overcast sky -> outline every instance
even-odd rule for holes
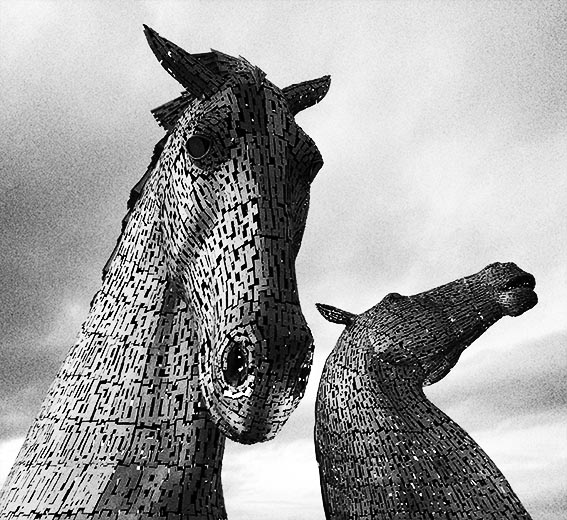
[[[521,317],[503,319],[466,351],[450,375],[427,391],[433,401],[471,433],[501,469],[536,520],[558,520],[567,506],[567,432],[565,402],[567,279],[565,232],[567,224],[567,3],[558,2],[425,2],[94,2],[0,1],[0,70],[2,86],[0,181],[0,482],[4,479],[48,387],[87,314],[90,300],[99,286],[101,269],[114,246],[130,189],[146,169],[154,144],[163,135],[148,111],[178,95],[181,87],[161,68],[145,42],[142,22],[191,52],[205,52],[211,47],[258,64],[279,87],[331,73],[333,83],[325,100],[296,118],[320,149],[326,163],[313,185],[311,210],[297,266],[302,307],[316,339],[315,362],[306,397],[277,440],[253,447],[228,443],[223,476],[230,520],[323,520],[312,438],[314,398],[322,366],[342,329],[321,319],[313,303],[327,303],[361,313],[390,291],[413,294],[472,273],[495,261],[513,261],[536,276],[540,304]]]

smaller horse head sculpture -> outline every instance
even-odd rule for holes
[[[307,217],[310,184],[322,165],[322,158],[314,143],[295,122],[294,115],[324,98],[330,83],[329,76],[280,89],[267,80],[263,72],[242,58],[235,58],[217,51],[191,55],[145,26],[150,47],[165,69],[186,89],[180,97],[154,110],[154,117],[169,132],[153,174],[162,194],[160,216],[166,265],[172,284],[187,303],[194,318],[200,348],[198,356],[200,388],[210,414],[224,433],[234,440],[249,443],[268,439],[274,436],[296,406],[304,391],[311,365],[312,337],[300,308],[296,285],[295,264]]]
[[[534,291],[535,278],[512,263],[494,263],[475,274],[425,292],[411,296],[403,296],[397,293],[390,293],[379,303],[359,316],[325,305],[317,304],[317,308],[327,320],[348,325],[349,334],[353,333],[355,327],[365,331],[364,340],[386,372],[393,371],[398,375],[405,374],[417,385],[423,386],[437,382],[445,376],[456,363],[464,350],[502,316],[519,316],[537,303],[537,297]]]
[[[318,305],[318,309],[327,320],[347,326],[326,362],[319,388],[316,406],[315,440],[324,506],[328,519],[367,519],[387,520],[417,518],[494,518],[515,520],[530,518],[500,471],[470,436],[427,399],[422,388],[443,378],[457,362],[464,350],[502,316],[519,316],[537,303],[534,277],[511,263],[494,263],[475,274],[413,296],[392,293],[366,312],[355,315],[327,305]]]

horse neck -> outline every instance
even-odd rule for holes
[[[461,431],[460,427],[431,402],[424,394],[422,382],[424,375],[416,365],[393,365],[386,363],[378,363],[372,346],[365,341],[363,336],[346,334],[341,338],[327,360],[321,379],[318,401],[318,406],[321,410],[344,406],[343,413],[349,420],[335,420],[337,424],[342,423],[347,429],[350,420],[373,431],[377,421],[386,423],[391,431],[396,431],[401,435],[404,431],[413,432],[426,427],[431,432],[444,427],[456,428]],[[419,420],[425,417],[433,420],[426,425]],[[331,404],[331,397],[342,402]]]
[[[317,401],[316,427],[321,440],[328,432],[337,432],[337,442],[362,446],[379,446],[382,463],[387,465],[405,445],[413,446],[417,440],[426,447],[441,448],[440,444],[447,443],[447,449],[455,449],[455,443],[474,443],[467,433],[431,402],[425,395],[421,384],[411,377],[413,368],[376,365],[372,351],[347,336],[341,339],[327,360],[321,379]]]
[[[477,508],[485,518],[522,519],[530,518],[501,472],[471,437],[457,424],[426,398],[421,385],[409,377],[409,368],[378,374],[365,369],[368,365],[361,351],[344,349],[331,355],[323,372],[317,400],[315,437],[324,506],[329,518],[361,518],[359,504],[367,504],[365,512],[373,518],[393,519],[396,512],[406,512],[408,518],[418,518],[418,512],[429,511],[441,517],[450,512],[464,516]],[[436,499],[448,491],[451,500],[449,506]]]
[[[380,430],[380,436],[386,430],[396,441],[384,443],[382,438],[380,443],[384,449],[384,455],[388,457],[405,445],[411,450],[417,443],[422,446],[427,453],[444,453],[448,464],[452,461],[460,465],[461,461],[453,456],[466,446],[470,449],[474,445],[474,451],[482,451],[471,437],[456,423],[426,397],[422,385],[423,376],[415,366],[380,366],[362,379],[362,391],[357,393],[357,398],[363,408],[372,409],[371,413],[366,415],[371,422],[370,426],[380,423],[386,428]],[[391,447],[392,453],[387,452]]]
[[[199,390],[197,364],[199,345],[193,317],[168,280],[160,248],[156,205],[150,200],[140,200],[140,206],[131,215],[101,289],[95,296],[77,342],[68,355],[31,429],[0,497],[0,509],[15,513],[15,518],[28,518],[40,513],[45,518],[54,518],[64,512],[83,510],[83,518],[114,518],[119,514],[131,514],[138,519],[174,515],[178,518],[225,518],[225,514],[220,475],[225,438],[210,419]]]

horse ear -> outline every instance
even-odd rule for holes
[[[296,84],[291,85],[283,89],[282,91],[288,103],[289,109],[294,116],[299,112],[317,103],[323,99],[327,93],[330,86],[331,79],[328,75],[317,79],[311,80]]]
[[[158,60],[171,76],[175,79],[191,94],[196,97],[212,94],[220,88],[223,82],[222,78],[214,73],[196,58],[184,50],[173,43],[162,37],[155,31],[144,24],[144,30],[149,46]]]
[[[356,315],[348,312],[329,305],[324,304],[316,303],[316,307],[323,317],[328,321],[339,324],[349,325],[356,319]]]

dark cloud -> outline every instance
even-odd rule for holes
[[[64,357],[64,351],[55,355],[50,352],[37,351],[22,345],[22,351],[15,356],[12,352],[7,355],[3,352],[0,356],[0,362],[2,366],[2,378],[0,382],[0,440],[24,436],[39,410],[48,388],[53,379]]]

